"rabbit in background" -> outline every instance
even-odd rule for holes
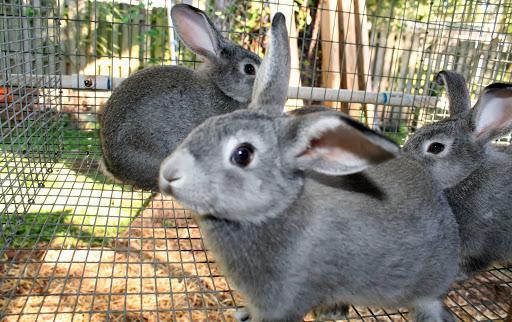
[[[338,304],[351,303],[358,305],[403,306],[413,308],[416,321],[454,321],[453,317],[440,301],[456,276],[458,267],[458,232],[454,217],[443,196],[420,165],[409,157],[402,156],[397,145],[340,112],[326,111],[299,113],[295,116],[283,115],[290,71],[290,55],[284,15],[277,13],[272,21],[270,47],[257,74],[252,100],[248,109],[210,118],[194,130],[160,166],[160,189],[197,212],[195,216],[207,245],[213,252],[223,271],[247,300],[248,313],[237,317],[252,321],[300,321],[308,311],[318,308],[329,311]]]
[[[457,72],[451,71],[440,71],[434,80],[440,85],[444,85],[446,89],[446,93],[448,97],[449,112],[451,116],[468,110],[472,108],[470,95],[466,85],[466,81],[464,77]],[[490,144],[491,147],[500,152],[512,153],[512,146],[504,144]]]
[[[489,85],[482,92],[476,105],[471,109],[464,98],[465,85],[451,81],[457,77],[454,72],[444,71],[437,74],[447,86],[450,103],[449,109],[450,117],[436,123],[424,126],[411,136],[402,149],[423,164],[443,187],[449,203],[459,224],[461,243],[461,274],[458,279],[464,279],[488,267],[495,261],[506,261],[512,259],[512,159],[509,153],[501,152],[491,145],[492,141],[512,131],[512,85],[499,83]],[[462,100],[453,98],[462,96]]]
[[[209,117],[247,107],[251,97],[255,74],[260,64],[260,57],[225,39],[204,12],[186,4],[179,4],[172,7],[171,15],[175,28],[181,39],[192,51],[206,60],[198,71],[178,66],[161,66],[144,69],[134,74],[127,79],[113,92],[104,109],[100,122],[100,132],[103,155],[102,168],[105,173],[121,182],[133,185],[139,188],[158,190],[158,175],[160,163],[187,135],[191,130]]]

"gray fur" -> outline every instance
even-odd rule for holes
[[[471,108],[471,104],[470,95],[468,90],[466,86],[466,82],[463,76],[453,71],[446,70],[439,72],[436,76],[436,82],[441,85],[445,86],[448,97],[449,103],[449,110],[451,115],[454,115],[465,112]]]
[[[440,299],[450,286],[457,273],[458,234],[455,220],[442,194],[419,163],[406,156],[400,156],[398,147],[383,137],[339,112],[327,111],[298,113],[295,117],[282,115],[283,106],[275,105],[276,111],[243,110],[211,118],[196,128],[162,164],[160,174],[161,192],[174,195],[180,202],[198,212],[195,216],[207,245],[213,252],[223,271],[247,300],[251,321],[299,321],[310,310],[318,307],[328,312],[341,303],[386,306],[408,306],[416,309],[416,314],[429,321],[452,321]],[[253,144],[255,155],[248,167],[235,166],[231,160],[231,151],[242,142]],[[367,167],[356,173],[346,174],[365,163]],[[343,152],[353,152],[344,158],[336,157]],[[340,140],[340,134],[348,135],[352,139]],[[279,97],[281,89],[277,87],[273,97]],[[277,62],[262,65],[272,68]],[[264,58],[276,59],[284,54]]]
[[[194,51],[205,58],[204,64],[198,71],[176,66],[162,66],[146,68],[134,74],[124,81],[112,94],[106,105],[100,120],[103,157],[106,170],[122,182],[142,188],[154,190],[158,190],[158,174],[160,163],[186,136],[191,130],[209,117],[246,108],[251,97],[255,75],[246,75],[243,70],[243,64],[250,63],[257,69],[260,63],[258,56],[223,38],[208,17],[201,11],[184,3],[172,7],[172,16],[175,27],[185,43]],[[211,45],[197,42],[199,33],[211,40]],[[190,24],[194,24],[195,35],[186,34]]]
[[[504,153],[491,146],[493,140],[512,130],[512,86],[504,84],[492,84],[484,90],[474,108],[465,112],[456,114],[437,123],[425,126],[416,132],[405,144],[403,150],[421,162],[444,187],[448,201],[458,221],[461,239],[461,277],[466,277],[490,266],[492,262],[512,259],[512,159],[510,154]],[[446,144],[445,152],[437,155],[426,151],[427,145],[434,141]]]
[[[265,59],[262,63],[260,70],[257,74],[257,78],[254,87],[250,108],[265,112],[270,115],[276,112],[278,116],[282,111],[274,106],[284,106],[287,99],[288,88],[290,73],[290,54],[286,54],[290,52],[287,32],[284,15],[277,14],[272,22],[272,33],[270,39],[270,44],[267,56],[270,59]]]
[[[467,88],[465,78],[460,74],[453,71],[445,70],[438,73],[435,78],[437,83],[446,87],[446,93],[448,98],[449,110],[451,116],[454,116],[458,114],[468,112],[471,108],[471,101],[469,92]],[[510,146],[494,144],[490,146],[500,152],[512,153],[512,149]]]
[[[506,144],[494,144],[493,147],[497,150],[495,151],[503,152],[507,153],[512,154],[512,144],[509,143],[508,145]]]

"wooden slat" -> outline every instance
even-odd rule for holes
[[[337,11],[337,2],[329,0],[322,0],[322,5],[320,6],[321,14],[321,37],[322,59],[322,86],[329,88],[340,88],[341,83],[340,70],[341,66],[339,52],[340,54],[339,33],[339,21]],[[328,106],[340,108],[345,111],[347,110],[347,105],[343,104],[327,103]]]

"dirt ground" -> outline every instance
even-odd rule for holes
[[[0,303],[3,321],[122,321],[232,321],[235,307],[243,305],[243,300],[233,291],[213,261],[212,254],[205,250],[199,230],[188,212],[172,201],[157,197],[127,229],[109,244],[102,247],[90,247],[81,244],[75,249],[65,249],[59,244],[42,244],[30,249],[8,250],[0,262]],[[457,284],[444,301],[462,321],[473,321],[503,320],[511,309],[512,289],[512,269],[498,268],[482,274],[461,286]],[[407,315],[405,310],[395,310],[373,309],[356,307],[350,310],[350,319],[369,321],[406,321]]]

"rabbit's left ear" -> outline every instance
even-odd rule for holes
[[[480,96],[478,101],[473,109],[472,114],[473,134],[478,143],[485,144],[506,134],[512,131],[512,84],[495,83],[486,87]]]
[[[171,10],[171,16],[174,27],[178,33],[182,41],[195,53],[211,60],[216,60],[220,54],[224,40],[220,32],[206,14],[202,11],[196,8],[186,4],[176,4]]]
[[[287,98],[290,73],[290,50],[286,25],[285,18],[282,13],[277,13],[272,20],[270,35],[270,46],[257,72],[252,95],[252,99],[248,109],[254,109],[271,116],[277,116],[282,115]]]
[[[286,127],[287,135],[287,140],[291,139],[291,143],[286,149],[286,162],[290,162],[296,168],[303,171],[310,170],[329,175],[344,175],[359,172],[370,166],[386,161],[395,157],[399,154],[400,150],[397,145],[383,136],[373,131],[361,124],[340,113],[332,112],[317,112],[300,117],[290,118]],[[284,145],[289,144],[285,141]]]
[[[463,76],[457,72],[445,70],[440,72],[436,76],[436,82],[441,85],[445,86],[448,97],[449,103],[449,111],[451,116],[457,115],[467,111],[471,108],[471,104],[470,95],[468,90],[466,86],[466,82]]]

